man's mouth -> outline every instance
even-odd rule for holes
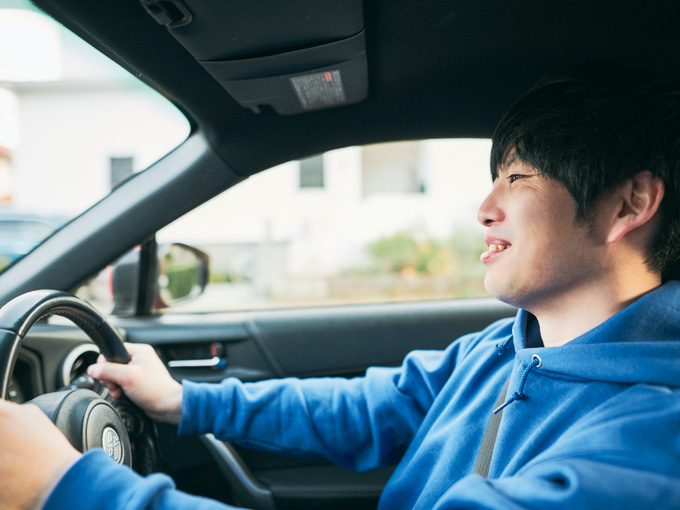
[[[485,252],[481,254],[480,259],[483,264],[485,264],[493,258],[497,256],[509,248],[511,244],[502,244],[492,243],[488,245],[489,249]]]
[[[489,247],[489,251],[505,250],[510,246],[507,244],[490,244]]]

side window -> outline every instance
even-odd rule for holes
[[[290,162],[255,175],[158,232],[158,243],[186,243],[210,255],[210,280],[204,294],[183,306],[172,306],[163,311],[215,311],[487,296],[483,284],[484,268],[478,257],[484,249],[482,228],[476,221],[477,208],[491,187],[488,166],[490,142],[486,140],[434,140],[344,148],[301,161]]]

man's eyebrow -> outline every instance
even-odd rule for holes
[[[507,172],[510,166],[519,161],[519,157],[518,157],[516,152],[513,148],[506,156],[502,162],[497,168],[496,177]]]
[[[512,150],[504,159],[501,165],[501,169],[500,170],[506,169],[518,161],[519,161],[519,158],[516,151]]]

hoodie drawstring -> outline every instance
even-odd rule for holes
[[[542,362],[540,357],[535,354],[532,357],[532,361],[530,365],[528,365],[521,376],[517,390],[506,402],[494,410],[492,414],[496,414],[512,403],[521,400],[525,398],[526,396],[523,391],[526,380],[529,373],[536,367],[540,367]]]
[[[507,349],[508,346],[513,339],[512,335],[509,338],[504,341],[496,343],[495,349],[498,355],[502,355]]]

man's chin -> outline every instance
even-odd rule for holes
[[[521,307],[520,304],[521,300],[516,289],[513,289],[492,277],[491,277],[487,271],[484,282],[485,288],[490,296],[504,303],[517,307]]]

